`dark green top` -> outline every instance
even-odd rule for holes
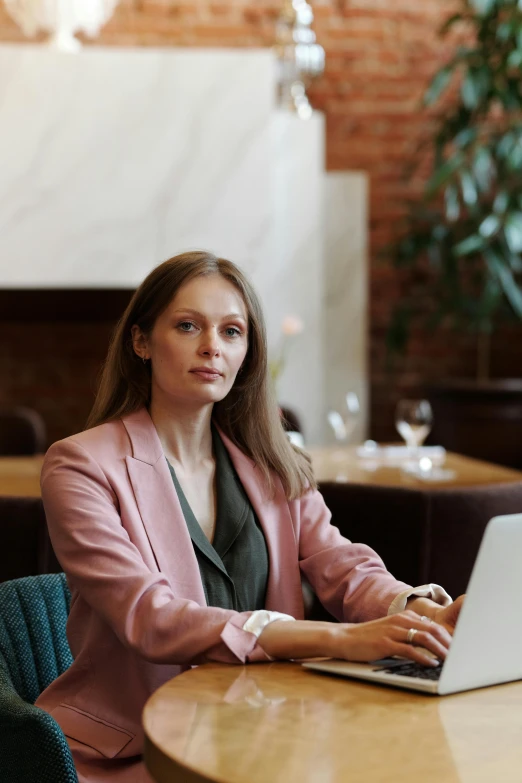
[[[213,606],[240,611],[251,611],[264,608],[268,578],[269,562],[267,546],[263,532],[226,449],[217,431],[213,427],[212,432],[214,454],[216,463],[217,512],[214,539],[211,545],[198,522],[183,492],[172,466],[168,463],[197,559],[208,606]]]

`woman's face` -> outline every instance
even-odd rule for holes
[[[152,383],[152,399],[156,401],[163,400],[165,404],[176,402],[198,407],[220,401],[227,395],[246,356],[248,345],[248,318],[245,303],[239,291],[228,281],[218,274],[196,277],[181,287],[164,312],[158,318],[149,337],[142,334],[138,327],[133,327],[134,349],[138,355],[151,361]]]

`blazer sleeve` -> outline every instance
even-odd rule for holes
[[[243,630],[243,626],[252,613],[203,606],[174,594],[167,576],[148,567],[123,526],[119,513],[117,497],[99,464],[82,445],[70,439],[56,444],[48,451],[42,473],[42,494],[50,536],[56,555],[72,586],[97,615],[101,617],[118,637],[122,643],[150,662],[164,664],[191,664],[213,661],[232,663],[270,660],[252,633]]]
[[[299,499],[297,512],[299,523],[299,548],[300,568],[312,586],[323,606],[341,622],[363,622],[386,616],[393,600],[402,592],[409,589],[409,585],[395,579],[387,570],[383,562],[374,550],[363,544],[356,544],[343,537],[337,528],[331,524],[331,514],[319,491],[310,490]]]

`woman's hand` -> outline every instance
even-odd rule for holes
[[[445,659],[451,640],[451,632],[445,626],[411,610],[372,621],[354,624],[313,621],[275,621],[266,626],[259,637],[259,643],[270,657],[281,659],[295,659],[327,656],[352,661],[366,662],[395,655],[404,657],[425,665],[436,665],[438,661]],[[416,631],[413,640],[407,641],[411,629]],[[452,616],[449,611],[443,618],[449,623]],[[458,613],[459,602],[457,608],[452,611]]]
[[[433,617],[434,621],[444,626],[452,636],[466,595],[460,595],[453,603],[448,606],[440,608],[434,612]]]
[[[332,648],[329,653],[333,657],[347,660],[364,662],[397,655],[425,665],[437,665],[438,661],[433,656],[440,660],[445,659],[451,640],[451,634],[442,624],[420,616],[412,610],[406,611],[373,621],[356,624],[340,624],[332,629]],[[416,631],[412,643],[408,642],[408,633],[412,628]]]

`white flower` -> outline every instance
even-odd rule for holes
[[[299,316],[293,315],[287,315],[283,320],[281,326],[282,337],[280,341],[280,346],[276,358],[269,361],[269,370],[275,387],[279,378],[283,371],[285,363],[285,352],[288,339],[294,337],[302,332],[305,328],[303,320]]]
[[[283,334],[287,336],[294,336],[300,334],[304,329],[304,323],[299,316],[292,315],[288,315],[283,319],[281,329]]]

